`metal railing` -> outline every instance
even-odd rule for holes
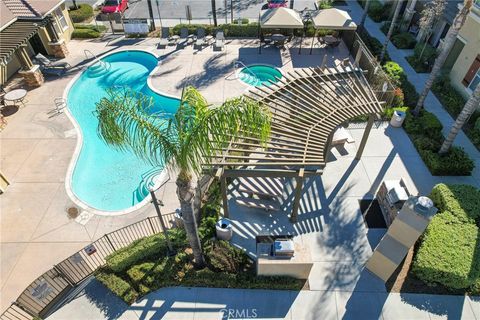
[[[0,316],[0,320],[32,320],[37,317],[41,317],[49,313],[56,304],[74,288],[90,276],[100,267],[104,266],[106,262],[106,257],[114,252],[131,244],[135,241],[161,232],[161,223],[158,216],[152,216],[106,234],[77,252],[55,265],[32,282],[9,307]],[[174,213],[162,215],[163,223],[168,229],[173,227]]]

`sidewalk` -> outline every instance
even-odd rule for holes
[[[94,279],[68,304],[50,316],[46,320],[121,319],[135,320],[140,319],[290,319],[353,319],[357,320],[390,319],[394,320],[407,319],[467,319],[480,320],[480,301],[478,297],[450,296],[440,296],[421,294],[390,294],[378,292],[342,291],[288,291],[177,287],[173,288],[165,288],[152,293],[130,307]]]
[[[405,58],[411,55],[413,51],[411,50],[398,49],[389,41],[388,48],[388,52],[392,60],[398,63],[403,69],[409,80],[416,88],[418,93],[422,90],[429,75],[426,73],[418,73],[413,69]],[[425,101],[425,109],[430,112],[434,113],[443,125],[443,132],[446,137],[455,120],[448,113],[443,107],[439,101],[431,91]],[[455,138],[454,145],[462,147],[469,155],[475,163],[475,168],[471,176],[480,184],[480,152],[472,143],[462,130]],[[367,16],[365,26],[371,36],[376,38],[383,44],[385,41],[386,37],[380,29],[382,23],[375,23]],[[359,23],[363,12],[363,7],[362,9],[356,0],[347,1],[349,14],[355,22]]]

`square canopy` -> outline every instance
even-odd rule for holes
[[[274,8],[261,11],[260,22],[261,28],[284,29],[302,29],[304,26],[302,19],[300,15],[297,11],[287,8],[282,7],[278,8]]]
[[[312,15],[313,26],[317,29],[322,29],[345,30],[356,30],[357,26],[350,16],[346,11],[335,8],[328,8],[330,9],[319,10],[316,14]]]

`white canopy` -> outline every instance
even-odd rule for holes
[[[278,8],[274,8],[261,11],[260,22],[261,28],[268,28],[295,29],[300,29],[304,27],[302,19],[299,13],[297,11],[287,8],[282,7]]]
[[[316,14],[312,16],[312,20],[315,28],[318,29],[323,29],[346,30],[356,30],[357,26],[350,16],[346,11],[335,8],[328,8],[330,9],[319,10]]]

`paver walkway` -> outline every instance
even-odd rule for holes
[[[425,73],[418,73],[413,69],[405,58],[412,55],[412,50],[397,49],[391,42],[388,45],[388,52],[392,60],[398,63],[403,69],[409,80],[419,92],[423,89],[428,78],[429,74]],[[430,92],[425,101],[425,109],[435,114],[442,124],[444,135],[447,135],[455,120],[452,118],[432,92]],[[476,167],[471,175],[480,183],[480,152],[472,143],[462,130],[455,139],[454,144],[463,148],[475,162]],[[376,38],[383,44],[387,36],[380,30],[381,23],[376,23],[367,16],[365,26],[371,36]],[[354,21],[359,23],[363,10],[360,6],[357,1],[347,1],[349,13]]]
[[[353,319],[357,320],[390,319],[394,320],[439,319],[465,319],[480,320],[480,298],[457,296],[439,296],[420,294],[389,294],[376,292],[346,291],[293,291],[204,288],[165,288],[152,293],[130,307],[94,279],[65,306],[47,318],[47,320],[80,320],[123,319],[127,320],[150,319],[288,319],[296,320],[305,319]]]

